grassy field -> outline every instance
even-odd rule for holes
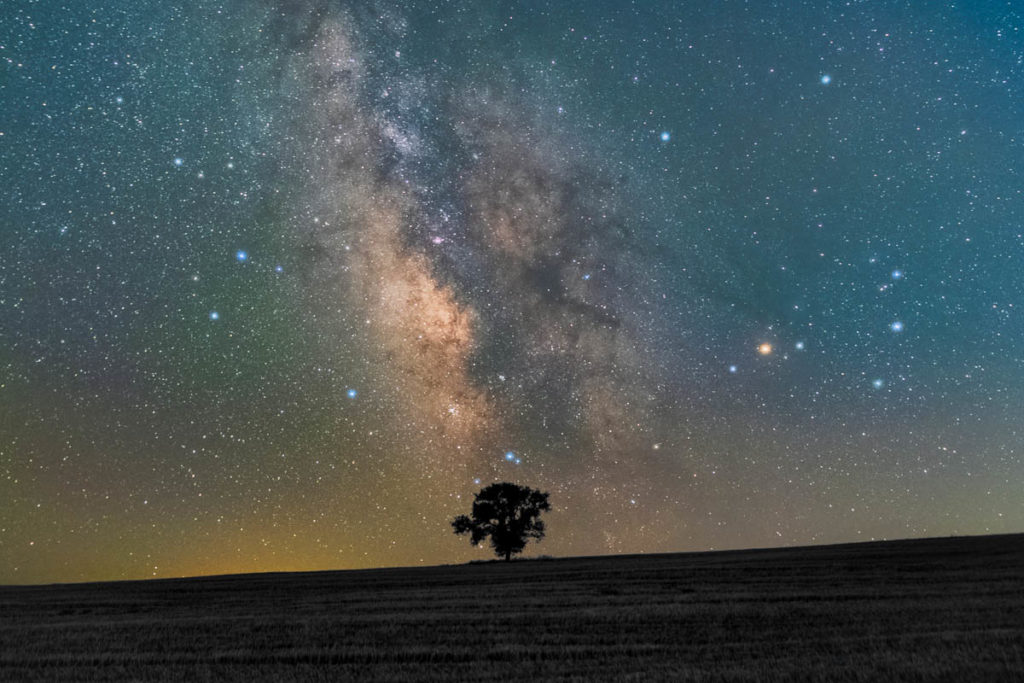
[[[904,541],[807,548],[690,554],[563,559],[424,568],[241,576],[37,587],[0,587],[0,680],[332,681],[337,680],[574,680],[776,681],[787,680],[1024,681],[1024,535]]]

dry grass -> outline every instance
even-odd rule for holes
[[[559,560],[374,571],[263,575],[105,584],[0,588],[0,680],[138,680],[185,681],[481,680],[868,681],[1024,681],[1024,535],[912,541],[798,549]]]

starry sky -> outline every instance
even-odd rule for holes
[[[527,552],[557,555],[662,552],[1024,531],[1024,10],[1017,2],[752,2],[245,0],[55,2],[18,0],[0,11],[0,584],[465,562],[491,555],[452,534],[449,523],[487,483],[508,480],[551,492],[547,540]]]

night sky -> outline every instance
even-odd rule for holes
[[[1024,530],[1024,10],[1019,2],[561,2],[361,2],[284,0],[41,2],[17,0],[0,7],[0,584],[448,563],[492,556],[451,533],[450,518],[468,511],[475,490],[505,479],[551,492],[547,539],[526,552],[562,555],[682,551]]]

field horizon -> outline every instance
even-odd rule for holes
[[[0,678],[25,681],[158,680],[162,681],[255,680],[580,680],[772,681],[777,680],[1022,680],[1024,669],[1024,534],[880,541],[807,547],[501,561],[422,567],[231,575],[112,582],[0,587]]]
[[[1016,533],[950,535],[877,539],[818,544],[771,546],[755,546],[740,548],[676,551],[645,553],[625,553],[582,555],[551,555],[543,553],[534,554],[526,553],[512,558],[509,564],[518,563],[584,560],[657,558],[662,557],[683,557],[713,555],[729,555],[776,551],[795,551],[832,548],[837,549],[889,544],[934,541],[950,541],[958,539],[994,539],[999,538],[1016,539],[1024,545],[1024,532]],[[400,564],[369,567],[301,570],[275,570],[248,572],[232,572],[120,579],[10,583],[0,583],[0,588],[80,586],[162,582],[198,579],[236,578],[282,576],[297,576],[344,573],[449,568],[478,565],[505,564],[504,560],[488,555],[488,557],[453,563],[429,564]],[[537,549],[534,544],[526,549]]]

